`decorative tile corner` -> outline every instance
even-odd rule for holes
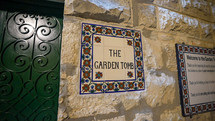
[[[101,43],[101,37],[97,36],[95,38],[95,42],[97,43]]]
[[[128,77],[131,78],[133,77],[133,72],[130,72],[130,70],[127,74]]]
[[[103,73],[101,72],[96,72],[96,76],[95,74],[96,78],[97,79],[101,79],[103,77]]]
[[[127,43],[129,46],[133,46],[133,44],[132,40],[127,40]]]

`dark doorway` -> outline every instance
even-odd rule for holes
[[[59,2],[34,0],[6,0],[0,2],[0,73],[0,121],[56,121],[57,119],[59,89],[60,73],[60,58],[63,12],[63,2]]]

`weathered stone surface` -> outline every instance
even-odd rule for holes
[[[177,35],[175,35],[175,43],[182,44],[182,43],[189,44],[190,44],[191,40],[187,37],[189,36],[182,33],[177,33]]]
[[[204,0],[181,0],[181,8],[183,9],[181,9],[184,14],[190,14],[188,15],[203,19],[204,20],[210,21],[214,21],[212,17],[212,15],[210,7],[210,3],[208,1]]]
[[[79,86],[75,86],[79,83],[79,76],[75,75],[73,77],[69,76],[67,77],[68,85],[68,103],[67,108],[69,107],[70,110],[68,112],[69,117],[72,119],[84,117],[99,115],[103,114],[116,113],[118,112],[121,107],[118,107],[119,104],[122,104],[124,109],[124,110],[128,110],[132,108],[133,107],[138,105],[138,100],[140,96],[140,92],[136,93],[137,92],[131,93],[116,94],[90,95],[79,95]]]
[[[140,96],[140,92],[135,92],[137,93],[127,93],[125,96],[125,100],[122,100],[122,103],[126,111],[127,110],[128,110],[134,107],[139,105],[139,101],[141,94]]]
[[[185,117],[184,119],[183,116],[181,114],[181,107],[179,106],[178,105],[175,109],[171,110],[166,110],[162,113],[160,117],[160,121],[185,121]],[[195,121],[194,119],[193,121]]]
[[[143,30],[142,28],[142,33],[143,39],[148,38],[146,39],[151,39],[151,41],[154,41],[158,40],[158,33],[159,32],[148,29],[144,28]]]
[[[98,0],[67,0],[65,3],[65,10],[63,14],[76,16],[88,19],[103,20],[101,21],[112,22],[120,23],[123,22],[128,23],[130,22],[131,14],[130,8],[130,4],[129,0],[108,0],[104,1]]]
[[[144,61],[145,67],[149,69],[161,69],[163,67],[163,63],[162,52],[161,45],[160,41],[156,40],[154,40],[143,37],[143,47]]]
[[[211,112],[212,120],[215,120],[215,112]]]
[[[154,2],[154,3],[160,6],[166,7],[174,10],[179,11],[179,1],[181,0],[157,0],[155,1]]]
[[[212,14],[213,18],[213,21],[215,21],[215,3],[214,1],[211,5]]]
[[[135,114],[135,119],[132,121],[153,121],[152,116],[153,116],[152,113],[139,113]]]
[[[79,60],[78,58],[81,56],[79,56],[80,44],[81,27],[81,23],[76,21],[77,22],[64,22],[63,35],[62,39],[61,56],[62,57],[61,60],[61,64],[64,64],[69,63],[75,66],[78,66]]]
[[[159,7],[158,9],[159,13],[158,14],[159,26],[160,30],[171,31],[180,32],[184,34],[188,34],[194,36],[198,38],[200,37],[199,25],[199,21],[197,19],[186,16],[175,12],[171,11],[170,10]]]
[[[71,118],[78,118],[82,117],[93,116],[99,114],[107,114],[113,112],[117,112],[117,110],[115,107],[118,103],[119,100],[118,97],[113,96],[113,97],[106,95],[79,95],[79,86],[75,86],[79,83],[79,76],[74,76],[72,77],[68,77],[67,79],[69,83],[68,90],[69,90],[68,105],[70,107],[69,116]]]
[[[61,80],[60,83],[60,89],[59,96],[59,100],[58,104],[59,102],[58,113],[58,121],[62,121],[64,119],[68,116],[66,112],[66,109],[67,105],[66,107],[67,103],[66,105],[67,100],[66,96],[67,94],[67,82],[65,80]]]
[[[134,2],[139,3],[143,3],[152,4],[154,0],[133,0]]]
[[[214,121],[212,120],[211,113],[210,112],[207,112],[207,113],[202,113],[203,114],[193,115],[192,119],[190,121]],[[188,121],[189,121],[189,120]]]
[[[212,24],[212,31],[213,29],[212,33],[213,37],[213,41],[215,42],[215,24]]]
[[[70,91],[68,89],[68,79],[67,81],[68,76],[72,76],[77,74],[77,68],[79,61],[80,40],[81,28],[81,23],[77,21],[68,22],[64,21],[63,33],[62,37],[61,60],[61,76],[60,87],[59,100],[58,119],[60,121],[68,117],[68,112],[67,114],[68,106],[68,99],[67,95],[71,94],[70,93]]]
[[[160,32],[159,34],[158,32],[158,39],[162,41],[171,41],[175,40],[175,35],[172,35],[168,33],[164,32]]]
[[[67,114],[63,108],[59,108],[58,111],[58,121],[62,121],[67,118]]]
[[[163,59],[164,64],[166,67],[168,69],[173,72],[176,71],[177,71],[176,56],[175,48],[175,44],[174,40],[170,40],[172,41],[163,41],[162,43]]]
[[[146,77],[146,82],[150,83],[146,90],[147,92],[145,99],[147,104],[151,106],[152,107],[160,106],[164,104],[172,104],[175,97],[175,79],[173,77],[169,76],[164,73],[158,74],[156,74],[156,71],[152,70],[151,73],[147,74]]]
[[[212,48],[214,47],[214,41],[207,41],[199,39],[198,39],[191,37],[184,36],[180,34],[176,36],[175,37],[175,43],[177,43],[182,44],[183,42],[188,45],[199,46],[199,47]]]
[[[138,4],[138,25],[143,25],[147,27],[156,28],[157,24],[156,11],[154,6],[152,5],[146,5]]]
[[[201,32],[201,36],[202,40],[213,41],[213,35],[214,29],[213,28],[213,24],[206,22],[200,22]]]
[[[109,119],[99,120],[95,120],[98,121],[126,121],[125,116],[121,116],[117,117]]]
[[[68,106],[70,110],[68,112],[69,118],[74,119],[78,118],[85,117],[100,115],[107,115],[113,113],[119,113],[120,115],[119,111],[123,109],[125,111],[129,110],[139,104],[140,94],[141,92],[122,93],[120,94],[110,94],[90,95],[79,95],[79,87],[75,85],[80,82],[78,76],[69,77],[67,78],[68,82],[68,92],[69,96],[68,99],[68,103],[67,108]],[[108,121],[114,120],[118,118],[114,118],[112,119],[108,119]],[[124,117],[118,117],[121,119]]]
[[[204,42],[203,46],[204,44],[204,47],[209,48],[214,48],[215,46],[214,47],[213,42]]]

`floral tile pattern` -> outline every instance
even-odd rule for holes
[[[176,54],[177,58],[178,74],[179,79],[180,97],[181,101],[182,111],[183,116],[190,116],[196,114],[215,110],[215,102],[207,102],[199,104],[192,104],[190,103],[189,86],[189,81],[187,77],[187,75],[185,63],[185,54],[187,53],[191,54],[206,55],[215,56],[215,50],[213,49],[199,47],[187,45],[181,44],[176,44]]]
[[[132,40],[127,40],[127,44],[130,46],[132,46],[132,42],[133,44]]]
[[[142,46],[141,35],[140,31],[132,30],[128,29],[109,26],[100,25],[85,23],[83,23],[82,26],[81,50],[80,71],[80,94],[89,94],[110,93],[118,92],[133,91],[137,91],[144,90],[145,88],[145,83],[143,65],[143,57]],[[94,81],[93,78],[98,79],[103,79],[105,75],[106,74],[101,71],[97,71],[93,73],[93,47],[95,46],[99,47],[102,42],[101,36],[105,36],[117,38],[125,38],[125,40],[127,44],[131,48],[133,48],[133,52],[134,68],[135,72],[131,72],[129,69],[125,74],[127,78],[131,78],[133,79],[119,80],[110,80]]]

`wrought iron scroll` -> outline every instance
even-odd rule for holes
[[[7,23],[6,27],[4,29],[4,37],[1,42],[2,46],[0,56],[0,115],[2,120],[16,121],[17,120],[23,121],[24,120],[56,120],[57,113],[59,85],[59,72],[60,52],[61,30],[61,26],[57,18],[35,15],[16,13],[8,14]],[[16,113],[13,113],[15,109]]]

